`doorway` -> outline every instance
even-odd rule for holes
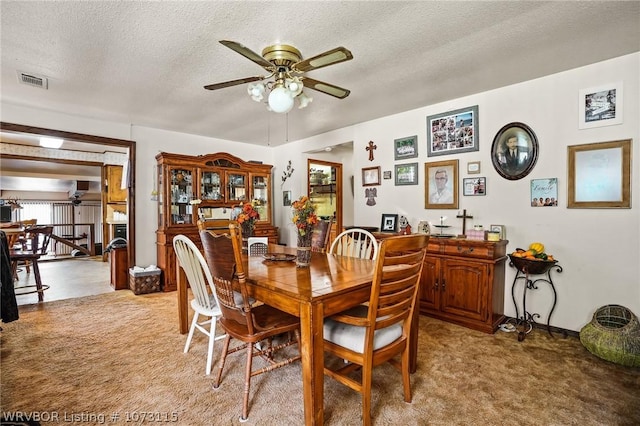
[[[331,232],[330,241],[333,241],[338,233],[342,231],[343,225],[343,181],[342,164],[322,160],[308,159],[308,163],[307,167],[308,173],[308,195],[310,199],[316,206],[316,212],[319,217],[326,220],[334,218],[334,226]]]
[[[40,128],[4,122],[0,122],[0,130],[3,135],[3,143],[5,135],[9,139],[12,135],[36,140],[41,136],[60,138],[73,144],[78,151],[82,151],[84,146],[86,151],[100,151],[103,147],[106,152],[115,149],[128,152],[128,176],[131,176],[127,190],[127,199],[124,204],[128,213],[127,217],[128,263],[129,268],[135,264],[135,182],[136,146],[134,141],[116,139],[44,128]],[[3,158],[42,161],[61,164],[65,166],[59,166],[61,170],[72,165],[88,165],[81,161],[76,162],[68,160],[45,159],[38,157],[3,155]],[[107,274],[104,281],[108,284],[109,278]],[[104,201],[101,209],[106,210]],[[103,234],[103,242],[109,242],[104,240],[107,236]],[[69,261],[70,266],[74,263]],[[104,182],[104,175],[102,181]]]

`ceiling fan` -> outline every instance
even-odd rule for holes
[[[343,47],[338,47],[307,59],[303,60],[300,51],[293,46],[282,44],[271,45],[263,49],[262,56],[239,43],[221,39],[220,43],[242,55],[265,69],[270,75],[249,77],[203,86],[208,90],[216,90],[241,84],[259,81],[261,82],[249,85],[248,92],[254,101],[261,102],[267,88],[271,91],[268,98],[268,106],[273,112],[285,113],[291,110],[295,97],[299,100],[300,108],[305,108],[312,99],[302,92],[305,87],[342,99],[346,98],[350,94],[349,90],[305,76],[305,73],[316,69],[346,61],[351,60],[353,57],[350,51]],[[261,81],[273,78],[265,83]]]

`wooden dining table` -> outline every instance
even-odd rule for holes
[[[311,257],[310,267],[297,268],[294,261],[270,261],[261,256],[243,256],[249,294],[256,299],[300,318],[301,341],[300,346],[302,370],[305,425],[323,425],[324,377],[323,322],[325,317],[340,312],[369,300],[375,263],[373,260],[341,256],[314,252]],[[184,335],[188,329],[187,282],[178,264],[178,298],[180,329]],[[411,370],[415,372],[417,353],[417,315],[416,313],[411,341]],[[269,245],[269,252],[294,254],[296,249],[275,245]]]

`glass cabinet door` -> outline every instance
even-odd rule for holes
[[[170,225],[183,224],[191,224],[193,208],[190,202],[193,197],[193,172],[191,169],[177,168],[169,168],[170,180],[169,194],[170,204],[170,212],[171,218]]]
[[[269,176],[265,175],[251,174],[251,185],[252,189],[251,200],[260,216],[260,221],[270,221],[270,211],[269,188]]]
[[[222,179],[223,177],[221,171],[213,170],[203,170],[201,174],[201,190],[200,192],[202,201],[217,201],[224,202],[224,187],[222,183]]]
[[[228,189],[227,201],[232,202],[242,202],[247,201],[249,196],[247,186],[248,176],[247,178],[247,173],[235,172],[226,172]]]

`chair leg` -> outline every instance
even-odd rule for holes
[[[193,317],[192,321],[187,339],[185,345],[183,352],[186,353],[188,352],[196,326],[197,322],[199,318],[199,314],[195,311]]]
[[[213,353],[215,338],[215,334],[217,318],[215,316],[211,318],[211,322],[209,334],[208,351],[206,369],[206,375],[210,375],[212,367],[212,361]]]
[[[223,347],[219,364],[217,376],[213,386],[214,390],[218,388],[221,380],[222,373],[227,355],[231,338],[230,334],[226,336]]]
[[[412,400],[409,369],[409,350],[407,345],[402,355],[402,362],[401,366],[403,382],[404,392],[404,402],[410,403]]]
[[[372,374],[372,367],[370,364],[368,367],[362,366],[362,387],[361,391],[362,397],[362,418],[363,426],[371,426],[371,396]],[[368,375],[364,373],[368,371]]]
[[[253,344],[249,343],[247,346],[247,356],[245,374],[245,382],[243,403],[243,407],[242,416],[240,419],[241,422],[244,422],[248,420],[248,408],[250,388],[251,372],[252,368],[253,350]]]
[[[36,285],[36,289],[38,293],[38,301],[43,303],[44,299],[44,291],[41,280],[41,277],[37,260],[34,260],[32,263]]]

